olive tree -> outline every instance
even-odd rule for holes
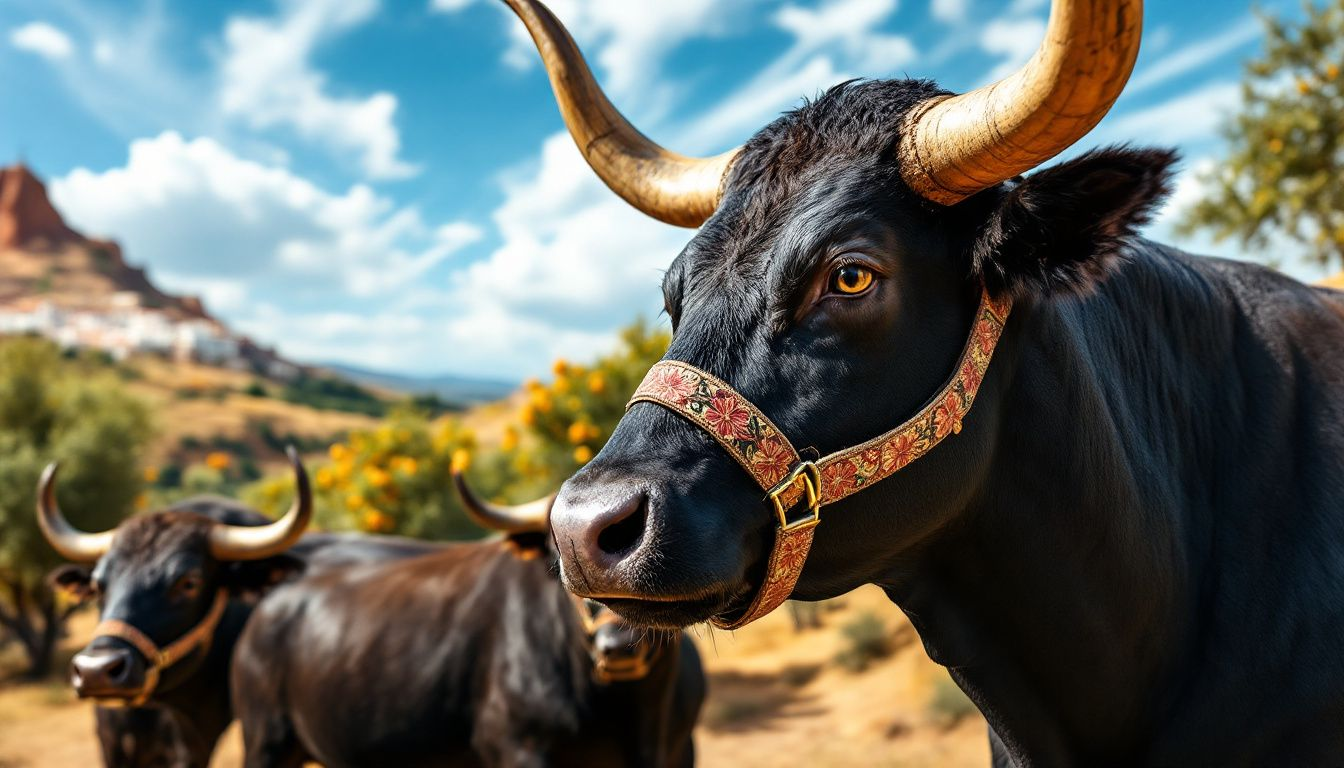
[[[64,359],[54,345],[34,339],[13,339],[0,343],[0,626],[24,648],[30,675],[39,676],[49,673],[54,649],[73,606],[62,605],[46,583],[46,574],[62,561],[42,537],[35,518],[36,485],[43,466],[54,459],[62,464],[59,500],[74,525],[91,530],[110,529],[132,511],[141,489],[140,455],[150,435],[148,411],[110,376],[100,375],[90,363]]]
[[[1263,56],[1247,63],[1242,109],[1223,128],[1229,155],[1201,177],[1206,193],[1186,214],[1179,227],[1187,233],[1207,228],[1217,240],[1236,238],[1245,246],[1264,247],[1271,234],[1284,235],[1304,245],[1311,259],[1327,267],[1344,265],[1344,126],[1344,0],[1328,0],[1324,5],[1305,4],[1305,20],[1293,25],[1265,15],[1266,38]]]

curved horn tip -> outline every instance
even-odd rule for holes
[[[466,513],[477,525],[485,529],[510,533],[534,533],[546,531],[549,527],[549,516],[550,508],[556,498],[555,494],[523,504],[511,506],[494,504],[483,499],[469,486],[462,471],[454,470],[452,474],[454,484]]]
[[[55,481],[60,465],[60,461],[53,461],[45,467],[39,478],[36,510],[39,529],[50,545],[63,557],[73,562],[95,562],[111,548],[116,529],[95,534],[86,533],[75,528],[65,518],[55,497]]]
[[[1132,71],[1141,41],[1143,0],[1053,0],[1045,36],[1027,65],[1000,81],[960,95],[931,99],[909,113],[901,141],[902,175],[915,192],[936,203],[951,205],[1047,161],[1083,137],[1104,117],[1119,96]]]
[[[286,446],[286,454],[295,473],[296,494],[294,502],[283,517],[267,525],[253,527],[243,526],[215,525],[211,532],[211,548],[214,555],[221,560],[252,560],[265,558],[281,553],[297,542],[303,534],[312,518],[313,508],[311,489],[307,472],[294,446]]]
[[[604,183],[633,207],[656,219],[675,226],[697,227],[712,215],[719,203],[722,181],[738,150],[707,158],[689,157],[668,150],[643,135],[613,106],[597,82],[578,47],[556,16],[539,0],[503,0],[526,27],[537,48],[551,84],[563,120],[585,160]]]

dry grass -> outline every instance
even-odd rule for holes
[[[824,613],[822,628],[795,632],[786,611],[780,611],[736,633],[699,631],[698,640],[710,679],[710,698],[696,739],[700,766],[755,768],[798,765],[819,768],[831,766],[982,766],[988,763],[987,733],[979,714],[959,708],[955,719],[948,719],[940,701],[948,697],[945,672],[928,660],[905,619],[876,588],[864,588],[844,598],[843,608]],[[0,768],[73,768],[99,764],[90,707],[75,700],[63,684],[43,683],[26,685],[7,684],[0,692]],[[833,660],[846,642],[839,628],[866,614],[879,615],[892,629],[892,652],[857,674],[841,669]],[[239,765],[242,748],[236,726],[228,732],[212,764],[219,768]],[[92,617],[86,613],[77,618],[67,646],[81,645],[92,628]]]
[[[153,412],[158,433],[146,456],[147,464],[159,466],[175,459],[180,463],[201,460],[208,449],[185,451],[181,448],[183,438],[193,438],[205,444],[217,437],[247,443],[264,466],[275,470],[283,467],[283,455],[266,445],[255,429],[258,423],[269,423],[273,432],[280,435],[293,434],[309,439],[336,439],[350,430],[370,427],[378,423],[374,417],[339,411],[324,411],[270,397],[251,397],[242,392],[256,377],[249,373],[189,363],[178,363],[152,358],[140,358],[131,363],[139,377],[126,385],[133,393],[147,402]],[[197,393],[192,397],[184,397],[184,393]]]

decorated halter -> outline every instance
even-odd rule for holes
[[[571,595],[585,633],[585,639],[593,666],[592,674],[595,682],[602,684],[640,680],[647,676],[667,645],[665,642],[641,642],[638,653],[628,657],[613,657],[599,651],[596,646],[596,634],[602,626],[621,621],[616,614],[595,601]]]
[[[866,442],[814,460],[805,460],[769,418],[728,384],[693,365],[671,360],[660,361],[649,370],[626,407],[642,401],[663,405],[708,432],[736,460],[766,493],[778,525],[765,576],[751,604],[739,618],[714,617],[710,622],[722,629],[738,629],[774,610],[791,595],[803,568],[820,520],[820,508],[869,487],[917,460],[949,435],[960,433],[962,421],[970,410],[1011,309],[1010,299],[996,299],[984,288],[968,341],[948,382],[923,408],[900,426]]]
[[[142,706],[152,694],[159,683],[161,671],[174,665],[195,650],[208,651],[216,628],[221,619],[229,599],[227,591],[220,589],[216,594],[213,604],[203,619],[185,634],[162,649],[142,631],[127,622],[115,619],[105,619],[94,628],[93,638],[108,637],[120,639],[134,646],[147,660],[148,666],[144,685],[135,697],[124,701],[127,706]]]

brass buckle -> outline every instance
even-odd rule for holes
[[[779,522],[781,531],[786,532],[811,528],[819,524],[819,504],[820,471],[812,461],[802,461],[792,469],[788,475],[773,488],[768,491],[768,495],[774,506]],[[790,519],[781,497],[784,493],[797,484],[801,479],[806,499],[808,516],[794,520]]]

